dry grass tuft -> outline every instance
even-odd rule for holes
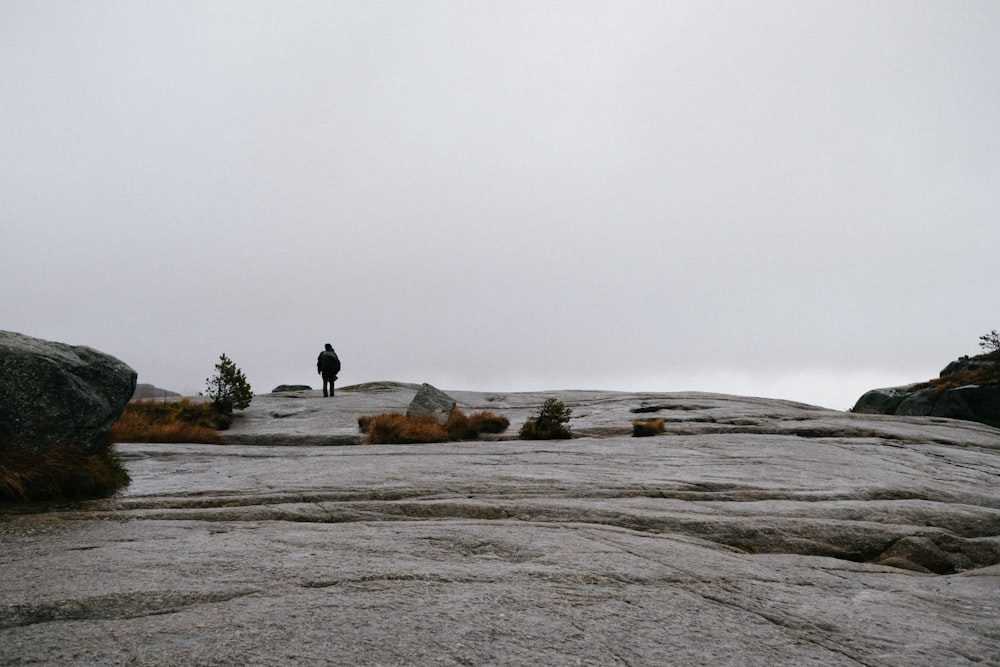
[[[633,430],[632,437],[647,437],[665,433],[664,418],[656,418],[658,419],[640,420],[632,421]]]
[[[928,388],[934,388],[936,397],[948,390],[969,385],[986,385],[1000,383],[1000,362],[992,367],[956,371],[942,377],[932,379],[925,383],[920,383],[912,387],[913,390]]]
[[[396,413],[382,413],[367,419],[367,432],[366,444],[412,444],[421,443],[444,442],[449,439],[446,429],[430,415],[418,417],[408,417],[404,414]]]
[[[500,433],[509,426],[509,419],[489,412],[479,412],[467,417],[460,409],[455,409],[443,427],[432,416],[410,417],[397,413],[383,413],[378,415],[358,417],[359,430],[367,434],[365,444],[408,444],[471,440],[477,439],[481,433]]]
[[[93,452],[84,452],[68,444],[57,447],[43,453],[7,452],[0,454],[0,500],[11,500],[15,501],[92,498],[109,496],[129,484],[130,478],[114,448],[111,438],[106,436]]]
[[[498,434],[504,432],[510,425],[509,419],[501,415],[497,415],[488,411],[474,413],[469,416],[469,420],[477,435],[483,433]]]
[[[192,402],[188,398],[173,402],[139,401],[129,403],[111,430],[111,437],[116,442],[187,443],[221,444],[225,441],[217,431],[227,428],[231,422],[230,416],[217,412],[209,403]]]
[[[444,426],[448,440],[471,440],[478,437],[478,431],[475,430],[469,417],[462,410],[455,408],[452,412]]]

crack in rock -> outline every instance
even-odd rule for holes
[[[154,592],[115,594],[78,599],[62,600],[55,602],[0,606],[0,628],[16,627],[58,621],[93,620],[117,620],[172,613],[198,605],[219,603],[260,593],[255,589],[235,591],[223,591],[206,593]]]

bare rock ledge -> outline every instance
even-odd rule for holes
[[[404,412],[420,387],[389,382],[345,388],[326,401],[314,390],[258,396],[228,434],[230,445],[118,445],[134,483],[116,498],[58,507],[0,507],[0,663],[172,665],[188,664],[517,665],[1000,665],[1000,428],[940,418],[850,414],[782,401],[697,393],[658,394],[570,391],[538,393],[448,392],[466,412],[489,410],[510,418],[509,434],[489,441],[400,446],[358,446],[357,417],[385,411]],[[573,440],[524,442],[512,438],[525,420],[553,395],[573,409]],[[664,417],[666,435],[630,438],[632,419]]]

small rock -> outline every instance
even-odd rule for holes
[[[426,415],[431,415],[442,425],[447,421],[457,404],[456,400],[445,393],[424,382],[407,408],[406,416],[411,417]]]
[[[282,384],[272,389],[272,393],[288,392],[295,391],[310,391],[312,388],[308,385],[290,385]]]

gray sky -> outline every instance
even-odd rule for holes
[[[387,379],[485,391],[561,389],[694,390],[788,398],[846,410],[866,389],[928,379],[958,355],[979,353],[978,336],[1000,327],[1000,2],[980,2],[585,2],[59,2],[0,0],[0,328],[104,350],[134,366],[142,381],[188,393],[202,390],[221,352],[234,359],[259,394],[285,382],[318,385],[314,357],[330,341],[343,358],[342,384]]]

